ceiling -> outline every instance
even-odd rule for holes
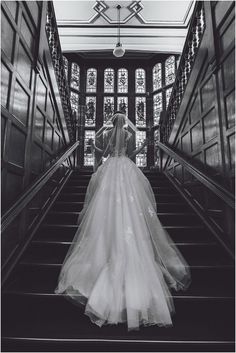
[[[92,1],[88,0],[62,1],[53,1],[55,10],[62,49],[63,52],[92,53],[108,53],[110,56],[117,41],[117,11],[116,7],[119,3],[121,6],[120,16],[121,20],[121,43],[127,52],[152,53],[181,53],[185,40],[190,20],[194,5],[194,1],[171,1],[167,0],[163,1],[156,0],[110,1]]]

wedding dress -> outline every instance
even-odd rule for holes
[[[168,327],[173,325],[171,317],[175,311],[170,289],[181,290],[187,289],[191,280],[189,267],[181,254],[158,219],[155,198],[150,183],[141,171],[127,155],[130,133],[124,129],[124,116],[116,113],[116,125],[103,133],[107,142],[105,149],[109,157],[97,170],[92,176],[87,189],[84,207],[80,215],[78,229],[63,264],[55,292],[63,294],[76,303],[81,303],[85,305],[85,312],[96,325],[113,324],[127,322],[128,330],[139,329],[140,325],[155,325]]]

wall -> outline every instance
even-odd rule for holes
[[[2,208],[3,212],[9,209],[26,188],[42,173],[47,169],[70,142],[66,126],[56,79],[45,30],[46,18],[46,8],[47,2],[35,1],[8,1],[1,3],[2,17],[2,98],[1,96],[2,114],[1,120],[2,132]],[[8,257],[25,237],[33,216],[42,206],[45,201],[41,196],[41,201],[33,202],[30,210],[24,212],[18,216],[10,227],[3,235],[2,240],[3,261]]]
[[[184,155],[190,162],[209,175],[230,191],[234,193],[234,181],[235,173],[234,169],[235,159],[235,70],[235,44],[234,39],[235,17],[234,2],[226,1],[204,2],[206,28],[197,55],[194,65],[176,121],[169,139],[169,144]],[[188,190],[201,205],[208,215],[212,217],[217,226],[233,240],[234,235],[232,217],[228,218],[228,211],[220,199],[211,194],[186,171],[179,164],[172,160],[168,160],[166,166],[170,173],[186,186]]]

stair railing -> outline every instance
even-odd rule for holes
[[[168,141],[171,131],[184,95],[185,89],[188,83],[189,79],[197,54],[198,49],[200,45],[206,25],[205,20],[204,5],[204,1],[197,1],[194,9],[185,43],[176,75],[176,78],[173,87],[168,106],[165,119],[161,125],[162,134],[163,134],[162,138],[163,142]]]
[[[7,254],[2,262],[2,284],[6,280],[23,252],[42,222],[51,206],[62,189],[72,172],[76,164],[76,151],[80,142],[76,141],[73,145],[69,146],[65,152],[55,161],[53,165],[40,176],[31,184],[17,200],[2,216],[2,239],[6,239],[8,242],[8,237],[17,239],[17,243],[15,248],[10,255]],[[20,231],[20,238],[17,234],[16,229]]]
[[[38,179],[27,189],[26,189],[24,193],[13,205],[13,206],[8,209],[2,217],[2,222],[1,226],[2,232],[5,230],[18,215],[35,196],[38,192],[47,182],[58,169],[63,162],[76,150],[79,145],[79,141],[77,141],[65,151],[63,155]]]
[[[208,175],[194,166],[184,157],[162,142],[158,141],[157,144],[161,152],[161,169],[175,187],[190,205],[206,225],[210,231],[214,234],[230,255],[231,257],[235,257],[232,250],[234,234],[234,220],[235,200],[235,196],[223,186]],[[162,164],[164,154],[166,154],[168,160],[173,160],[181,170],[180,174],[183,177],[179,177],[176,173],[173,167],[173,162],[169,168],[167,160],[163,171]],[[222,215],[222,219],[219,220],[212,211],[215,211],[208,207],[210,198],[214,200],[217,213]],[[185,181],[184,175],[186,171],[191,175],[193,181],[187,182]],[[197,195],[193,188],[197,186]]]
[[[235,207],[235,199],[234,195],[218,183],[211,178],[209,176],[192,165],[184,158],[182,157],[173,150],[166,145],[160,142],[157,142],[157,146],[163,151],[169,155],[172,158],[179,163],[199,181],[214,193],[229,206],[234,209]]]

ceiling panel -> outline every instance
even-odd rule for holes
[[[116,5],[121,4],[121,41],[123,46],[126,50],[143,51],[141,50],[157,53],[181,53],[185,40],[189,23],[194,5],[194,1],[161,1],[157,0],[151,1],[146,0],[138,1],[77,1],[53,1],[58,25],[62,49],[64,52],[75,52],[111,50],[112,51],[117,41],[117,12]]]

